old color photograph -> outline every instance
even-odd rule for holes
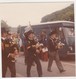
[[[25,3],[27,2],[21,3],[0,3],[0,9],[1,27],[1,57],[2,77],[4,78],[8,78],[16,77],[14,78],[21,77],[68,77],[75,76],[75,34],[74,13],[74,2],[70,1],[66,1],[68,2],[55,2],[37,3]]]

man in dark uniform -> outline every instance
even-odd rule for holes
[[[37,67],[38,76],[41,77],[42,75],[42,71],[41,64],[39,60],[39,58],[36,52],[36,48],[38,48],[37,44],[36,46],[37,43],[34,39],[34,33],[31,31],[30,30],[27,34],[27,41],[26,45],[27,53],[27,77],[28,77],[32,76],[30,74],[31,67],[34,61],[36,63]]]
[[[51,72],[51,67],[54,59],[55,61],[57,66],[60,72],[61,73],[65,71],[66,70],[64,70],[59,58],[58,49],[59,49],[61,45],[58,43],[57,44],[58,37],[57,36],[57,32],[56,31],[52,31],[49,35],[48,43],[49,55],[48,69],[49,72]]]
[[[5,29],[0,30],[2,31],[2,38],[1,37],[2,43],[2,77],[5,77],[7,69],[7,66],[9,68],[11,73],[11,77],[16,77],[16,73],[15,64],[15,54],[13,54],[17,51],[15,50],[18,50],[16,45],[11,43],[11,40],[7,38],[7,34],[8,35],[6,31],[3,31]]]

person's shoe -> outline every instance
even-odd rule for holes
[[[67,71],[65,70],[61,70],[60,73]]]
[[[39,77],[42,77],[42,75],[39,75]]]
[[[52,72],[50,69],[47,69],[47,71]]]

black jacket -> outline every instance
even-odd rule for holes
[[[36,48],[34,47],[32,47],[32,45],[36,45],[38,43],[34,40],[29,40],[28,38],[26,45],[26,49],[29,45],[30,47],[31,48],[27,49],[27,55],[31,56],[35,56],[33,55],[36,54]]]
[[[10,43],[9,39],[1,39],[4,46],[4,50],[2,50],[2,55],[3,61],[4,59],[7,60],[7,57],[10,52]]]
[[[48,48],[50,52],[53,52],[57,50],[55,41],[49,38],[48,41]]]

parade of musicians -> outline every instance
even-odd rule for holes
[[[8,23],[8,18],[10,18],[10,17],[7,17],[6,22],[5,19],[1,20],[1,49],[2,71],[2,76],[3,78],[12,77],[50,77],[75,76],[75,42],[74,21],[74,16],[70,9],[72,8],[73,11],[74,5],[72,2],[67,2],[67,5],[65,2],[64,5],[63,3],[38,3],[35,5],[37,3],[25,3],[23,5],[21,4],[0,4],[0,6],[6,9],[11,10],[8,8],[11,8],[13,11],[8,14],[6,10],[6,13],[0,13],[0,17],[3,14],[10,16],[10,14],[12,14],[12,16],[15,16],[13,13],[15,7],[17,7],[18,10],[20,5],[20,9],[19,12],[23,11],[24,11],[23,9],[24,5],[25,5],[29,6],[29,4],[30,4],[30,8],[26,7],[25,9],[24,7],[26,15],[25,13],[24,17],[27,18],[28,15],[27,14],[26,16],[28,10],[26,9],[31,9],[32,6],[34,8],[32,11],[29,10],[28,14],[30,14],[30,17],[33,13],[33,11],[36,12],[34,9],[35,9],[35,7],[41,11],[39,4],[41,5],[43,10],[44,10],[43,7],[48,5],[49,7],[50,9],[57,4],[61,7],[61,4],[62,6],[62,8],[59,9],[61,10],[56,9],[57,13],[56,14],[53,10],[52,15],[48,14],[49,10],[46,10],[48,7],[42,12],[45,13],[46,13],[45,11],[47,11],[46,17],[45,15],[41,20],[41,23],[37,23],[33,24],[32,22],[33,18],[31,21],[28,21],[28,26],[25,22],[22,26],[18,21],[18,28],[17,26],[15,27],[11,26],[9,22]],[[17,23],[14,21],[18,20],[18,19],[11,17],[10,21],[12,25],[13,22]],[[22,15],[19,14],[16,14],[16,17],[17,16],[21,17]],[[63,12],[60,14],[60,12],[58,14],[58,10]],[[32,17],[34,18],[34,15],[36,15],[35,17],[37,17],[37,15],[35,13]],[[63,5],[66,6],[64,8]],[[61,16],[60,17],[59,19],[59,15]],[[64,16],[65,14],[66,16],[66,17]],[[36,20],[35,18],[34,21]],[[54,5],[52,4],[56,4]],[[9,5],[10,7],[8,7]],[[5,12],[4,10],[3,12]],[[61,17],[62,15],[63,17]],[[30,12],[32,13],[29,13]],[[11,20],[12,19],[12,22]]]

